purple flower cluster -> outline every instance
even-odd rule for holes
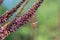
[[[32,6],[24,15],[19,17],[20,18],[15,19],[15,21],[11,22],[6,29],[7,30],[11,32],[14,32],[18,27],[19,29],[19,25],[21,28],[22,25],[27,23],[28,21],[29,23],[29,20],[34,14],[42,2],[44,0],[40,1],[39,1]]]
[[[4,23],[15,11],[26,1],[24,0],[22,0],[22,1],[17,4],[19,5],[17,5],[9,11],[7,11],[1,16],[0,17],[0,24]]]
[[[28,21],[29,23],[29,20],[34,14],[43,1],[44,0],[40,0],[32,6],[23,16],[21,16],[13,21],[14,22],[11,22],[7,25],[5,29],[3,28],[6,26],[1,27],[0,30],[0,39],[4,39],[6,36],[12,32],[13,32],[23,25],[27,23]]]

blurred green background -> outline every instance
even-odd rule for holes
[[[38,22],[38,27],[34,30],[32,29],[31,25],[29,23],[24,25],[17,30],[9,35],[10,35],[5,38],[5,40],[33,40],[32,38],[34,38],[34,40],[60,40],[60,33],[59,30],[58,30],[59,28],[58,28],[58,2],[60,2],[58,0],[44,0],[44,2],[42,4],[38,9],[36,12],[36,18]],[[6,0],[3,3],[2,5],[0,5],[0,15],[2,15],[6,10],[10,10],[12,7],[16,6],[17,4],[20,0],[17,1],[17,0],[13,0],[13,1],[12,0],[8,1]],[[28,4],[25,7],[22,13],[22,14],[25,13],[33,5],[33,3],[35,3],[37,0],[29,0]],[[33,31],[34,31],[34,35],[33,35]],[[12,1],[11,3],[10,1]],[[6,3],[6,2],[8,2]],[[8,4],[7,4],[8,3]],[[10,19],[11,20],[11,19]],[[33,37],[34,36],[34,37]]]

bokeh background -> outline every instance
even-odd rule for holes
[[[58,12],[58,5],[60,0],[44,0],[44,2],[42,3],[42,5],[38,8],[38,10],[36,11],[36,19],[38,21],[38,27],[36,29],[33,30],[31,26],[30,23],[26,24],[19,28],[20,28],[6,37],[5,40],[33,40],[34,37],[34,40],[60,40],[60,30],[59,30],[60,29],[60,26],[58,24],[59,23],[59,18],[60,18],[59,16],[59,12]],[[2,15],[6,10],[9,10],[15,6],[19,3],[19,1],[21,1],[21,0],[4,0],[3,4],[2,5],[0,5],[0,15]],[[25,7],[21,15],[24,13],[38,0],[29,0],[28,4]],[[7,20],[10,21],[15,15],[14,13],[12,17]],[[33,33],[34,32],[34,33]],[[34,35],[33,35],[34,34]]]

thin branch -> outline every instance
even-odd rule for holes
[[[36,19],[36,14],[32,16],[29,23],[30,23],[30,24],[32,28],[31,40],[34,40],[35,37],[37,32],[38,25],[38,21],[36,20],[37,18]]]

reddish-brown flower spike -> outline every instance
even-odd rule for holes
[[[21,28],[22,25],[28,22],[29,22],[29,20],[34,14],[40,5],[43,1],[44,0],[41,0],[39,1],[32,6],[23,16],[21,16],[18,18],[13,22],[9,23],[6,25],[0,28],[0,39],[2,39],[2,40],[9,34],[11,33],[9,32],[14,32],[18,27],[19,29],[19,25]]]
[[[0,0],[0,6],[3,2],[3,0]]]
[[[30,0],[26,0],[22,6],[18,11],[16,15],[12,21],[12,22],[19,17],[20,17],[20,15],[24,8],[28,2]]]
[[[9,11],[7,11],[1,16],[0,17],[0,24],[4,23],[4,21],[5,23],[7,19],[19,8],[25,1],[26,0],[22,0],[22,1],[17,4],[19,5],[15,5],[17,6],[13,8]]]

